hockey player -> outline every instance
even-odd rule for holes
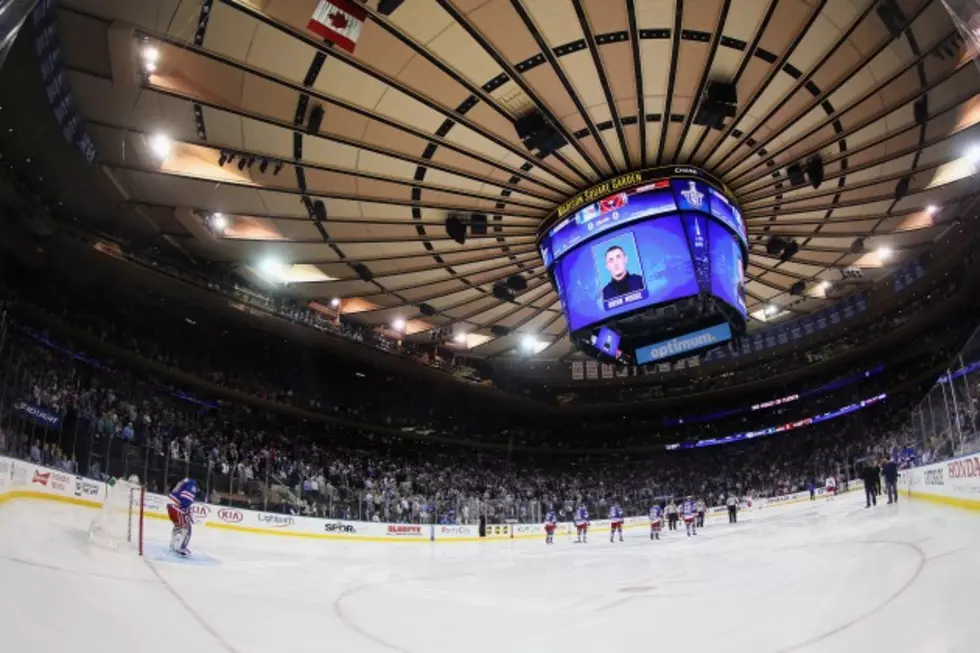
[[[659,504],[654,504],[650,509],[650,523],[651,527],[650,536],[650,540],[659,540],[662,527],[663,510]]]
[[[668,524],[669,530],[676,530],[678,518],[678,507],[674,499],[670,499],[665,510],[668,520]]]
[[[706,512],[706,502],[702,499],[699,498],[696,502],[697,517],[696,524],[697,527],[704,527],[704,523]]]
[[[173,524],[173,528],[170,545],[170,550],[184,557],[190,555],[190,551],[187,547],[191,538],[193,518],[192,513],[192,507],[198,492],[198,486],[193,479],[185,478],[178,483],[168,497],[167,511],[170,519]]]
[[[546,544],[553,544],[554,533],[556,528],[557,519],[554,511],[552,510],[547,513],[544,524],[544,528],[546,533]]]
[[[696,522],[697,510],[695,501],[692,497],[688,497],[681,505],[680,510],[686,529],[687,534],[690,538],[691,534],[697,535],[696,526],[697,526]]]
[[[831,499],[835,496],[837,487],[837,482],[834,476],[831,475],[827,477],[825,484],[825,491],[830,499]]]
[[[623,509],[617,504],[615,504],[610,507],[609,513],[610,525],[611,529],[610,534],[610,542],[614,542],[614,535],[618,532],[620,542],[623,542],[623,530],[622,530],[624,519]]]
[[[576,543],[587,543],[587,532],[589,524],[589,514],[585,506],[581,505],[577,510],[575,514],[574,521],[577,531],[577,538]]]

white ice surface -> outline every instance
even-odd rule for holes
[[[92,548],[85,539],[92,510],[35,500],[15,500],[0,506],[0,650],[15,652],[67,647],[75,653],[132,652],[168,653],[337,651],[345,653],[402,652],[413,653],[678,650],[686,652],[800,652],[977,653],[980,649],[980,617],[976,589],[980,584],[980,515],[909,501],[864,511],[862,495],[855,493],[830,501],[774,509],[738,525],[711,524],[690,540],[681,532],[665,533],[662,542],[650,542],[642,530],[628,531],[626,543],[609,544],[606,534],[595,532],[586,546],[563,540],[549,547],[537,540],[443,544],[358,543],[250,535],[198,528],[191,546],[199,563],[148,562],[134,555]],[[149,541],[166,542],[167,524],[149,521]]]

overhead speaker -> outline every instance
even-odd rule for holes
[[[434,316],[437,312],[435,308],[430,305],[426,303],[420,303],[418,306],[419,310],[423,315],[428,316]]]
[[[535,110],[522,116],[515,121],[515,128],[520,139],[529,151],[538,151],[543,155],[548,155],[568,143],[565,139],[545,117],[540,111]]]
[[[734,117],[737,113],[737,90],[734,84],[722,82],[709,82],[704,91],[693,121],[697,125],[718,129],[724,128],[724,119]]]
[[[309,119],[307,125],[307,134],[319,134],[324,115],[324,108],[320,105],[316,105],[310,112]]]
[[[906,22],[905,15],[895,0],[880,0],[880,1],[875,11],[885,27],[888,31],[892,38],[896,39],[900,38],[905,28]]]
[[[363,264],[359,263],[355,263],[352,267],[361,280],[368,282],[373,281],[373,274],[368,267]]]
[[[311,208],[314,220],[318,222],[323,222],[327,220],[327,214],[324,202],[321,200],[317,200],[312,203]]]
[[[813,155],[807,160],[805,170],[808,177],[813,188],[816,189],[824,182],[824,168],[822,160],[819,155]]]
[[[455,241],[462,246],[466,241],[466,228],[467,226],[463,220],[457,215],[449,215],[446,220],[445,227],[447,234]]]
[[[507,327],[499,325],[492,325],[490,329],[493,336],[498,337],[505,337],[511,333],[511,329]]]
[[[904,177],[896,184],[895,191],[895,200],[897,201],[901,200],[905,196],[906,196],[909,190],[911,178],[909,177]]]
[[[487,215],[485,214],[473,213],[470,218],[470,231],[471,235],[487,235]]]
[[[513,302],[515,298],[512,291],[510,289],[504,282],[496,282],[493,287],[493,295],[499,300],[507,302]]]
[[[737,89],[734,84],[721,82],[709,82],[706,89],[705,96],[709,101],[733,105],[737,105]]]
[[[769,255],[773,256],[777,256],[781,254],[786,246],[786,242],[781,238],[777,236],[772,236],[766,244],[766,250]]]
[[[394,11],[400,7],[404,0],[380,0],[378,7],[378,13],[385,16],[390,16]]]
[[[792,187],[796,187],[803,186],[806,182],[803,167],[800,163],[795,163],[787,167],[786,172],[787,176],[790,181]]]
[[[913,108],[914,117],[917,124],[921,125],[925,124],[928,119],[928,109],[927,96],[923,95],[918,101],[914,103]]]
[[[799,280],[791,286],[789,291],[791,295],[799,296],[803,296],[805,292],[806,288],[806,284],[803,280]]]
[[[782,253],[780,256],[780,260],[784,262],[789,261],[799,250],[799,244],[791,240],[786,243]]]
[[[862,236],[862,238],[858,238],[852,243],[850,247],[850,251],[855,254],[862,254],[865,250],[865,240]]]
[[[526,279],[520,275],[512,275],[505,281],[508,288],[516,292],[521,292],[526,290],[528,286]]]

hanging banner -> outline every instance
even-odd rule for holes
[[[20,401],[14,405],[14,410],[23,417],[33,422],[46,428],[54,429],[58,428],[60,421],[60,416],[49,410]]]

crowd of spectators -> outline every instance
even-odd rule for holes
[[[465,450],[445,443],[378,432],[369,424],[356,428],[304,423],[284,414],[184,392],[145,371],[88,356],[21,325],[9,325],[3,364],[3,413],[0,417],[0,445],[14,455],[95,477],[136,474],[153,490],[160,492],[187,474],[199,478],[211,501],[324,516],[395,521],[474,521],[481,513],[491,519],[538,519],[547,508],[568,512],[581,501],[600,514],[614,501],[631,511],[642,511],[652,501],[665,496],[698,495],[710,503],[733,491],[745,496],[764,496],[802,489],[808,482],[831,473],[846,477],[853,474],[852,462],[866,455],[885,456],[907,448],[908,407],[899,403],[757,441],[698,450],[659,453],[557,456]],[[24,401],[57,415],[57,427],[38,425],[15,407]]]

